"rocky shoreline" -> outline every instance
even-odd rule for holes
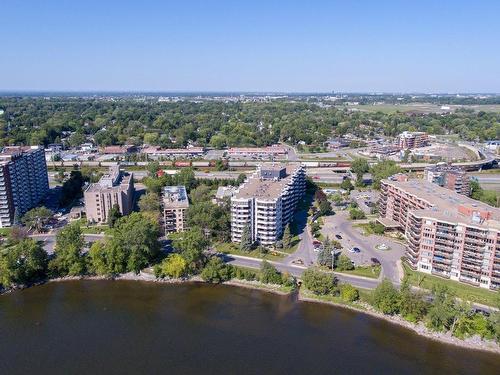
[[[358,303],[358,306],[320,299],[313,296],[304,295],[304,293],[298,292],[298,300],[304,302],[319,303],[347,309],[372,316],[403,327],[408,329],[421,336],[446,344],[457,346],[466,349],[484,351],[492,353],[500,354],[500,345],[494,341],[484,340],[478,336],[474,336],[463,340],[453,336],[449,333],[444,333],[431,331],[422,323],[415,324],[407,321],[399,316],[391,316],[385,315],[373,309],[370,305]],[[32,285],[41,285],[45,283],[84,280],[112,280],[139,281],[166,284],[206,283],[201,277],[197,276],[188,278],[172,279],[157,279],[152,274],[140,272],[139,274],[131,273],[122,274],[115,277],[95,276],[69,276],[52,279]],[[271,293],[283,296],[290,295],[292,292],[285,291],[278,285],[263,284],[256,281],[250,281],[235,279],[222,283],[225,285],[250,289]],[[18,290],[24,289],[27,287],[21,287],[16,289],[4,290],[1,294],[9,293]]]

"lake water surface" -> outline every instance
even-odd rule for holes
[[[366,315],[330,306],[296,301],[292,298],[234,287],[199,284],[168,285],[129,281],[71,281],[44,285],[0,296],[0,374],[164,374],[449,374],[500,374],[500,355],[469,351],[422,338],[403,328]]]

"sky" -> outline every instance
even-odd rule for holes
[[[434,0],[367,1],[273,0],[194,1],[114,0],[57,1],[51,0],[12,0],[2,2],[0,9],[0,90],[39,91],[231,91],[276,92],[423,92],[428,93],[483,92],[500,93],[500,1],[496,0]]]

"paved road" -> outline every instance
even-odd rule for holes
[[[300,242],[298,246],[296,251],[283,259],[281,263],[288,265],[296,264],[298,260],[302,261],[304,266],[311,266],[316,264],[317,256],[314,250],[313,241],[307,221],[307,211],[298,211],[295,216],[295,220],[297,227],[302,228],[302,232],[303,233],[299,234]]]
[[[346,275],[338,273],[334,273],[339,280],[343,282],[349,283],[358,288],[369,289],[373,289],[379,284],[379,280]],[[261,259],[241,256],[231,254],[227,254],[222,257],[225,261],[231,264],[243,267],[259,269],[262,261]],[[296,277],[300,277],[307,267],[299,265],[289,264],[285,264],[281,262],[269,261],[269,263],[273,264],[276,268],[282,272],[287,272]]]
[[[51,254],[55,251],[54,250],[56,239],[56,234],[54,233],[48,233],[46,234],[38,234],[30,235],[29,237],[39,240],[44,242],[44,249],[48,252],[46,253]],[[94,242],[100,239],[104,238],[104,234],[86,234],[85,233],[84,238],[86,242]]]
[[[342,238],[341,242],[344,248],[344,253],[350,257],[356,264],[370,264],[372,257],[377,258],[381,262],[382,268],[381,277],[388,277],[394,284],[399,284],[400,280],[400,275],[398,270],[397,263],[404,254],[405,250],[403,245],[386,237],[373,235],[367,236],[362,235],[359,230],[353,227],[352,222],[348,220],[346,211],[339,211],[334,215],[323,218],[325,223],[322,229],[323,235],[334,239],[336,234],[340,234]],[[387,251],[376,250],[375,246],[383,243],[387,244],[391,249]],[[349,252],[352,247],[357,247],[361,249],[361,253],[358,254]]]

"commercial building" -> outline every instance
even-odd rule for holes
[[[5,147],[0,154],[0,228],[8,227],[14,224],[15,220],[40,203],[47,193],[49,188],[47,168],[44,149],[38,146],[30,147],[16,147]]]
[[[408,241],[406,254],[409,266],[419,271],[486,288],[500,289],[500,210],[424,180],[408,180],[401,176],[381,181],[381,193],[379,202],[380,222],[387,226],[398,226],[403,230]]]
[[[98,183],[90,184],[84,191],[85,208],[87,220],[94,223],[106,223],[108,219],[110,211],[114,205],[118,205],[121,215],[129,215],[133,209],[134,197],[135,191],[132,174],[127,174],[120,171],[119,166],[115,165],[110,168],[108,173],[102,176]]]
[[[407,149],[411,149],[423,147],[427,146],[429,143],[429,138],[427,133],[423,132],[413,132],[405,131],[399,135],[398,140],[398,144],[399,148],[404,150]]]
[[[424,179],[430,182],[454,191],[462,195],[470,196],[471,192],[470,183],[470,178],[463,169],[446,164],[442,163],[429,167],[424,170],[425,175]]]
[[[151,146],[143,148],[141,152],[147,155],[152,158],[162,158],[160,157],[176,159],[174,158],[200,158],[204,156],[205,150],[203,147],[191,147],[181,148],[163,149],[157,146]]]
[[[249,227],[252,241],[256,241],[263,245],[271,245],[281,238],[285,226],[292,220],[294,212],[300,199],[304,195],[306,186],[305,171],[301,164],[288,164],[286,167],[280,164],[271,163],[259,166],[256,172],[240,186],[231,199],[231,237],[233,242],[241,242],[241,237],[245,227]]]
[[[186,212],[189,207],[189,203],[186,190],[184,186],[166,186],[163,190],[163,223],[166,236],[168,233],[181,232],[187,229],[186,221]]]
[[[286,158],[288,154],[288,150],[286,148],[279,145],[272,145],[264,148],[252,147],[235,148],[231,148],[227,151],[227,155],[231,158],[256,158],[263,159],[282,158],[282,159]]]

